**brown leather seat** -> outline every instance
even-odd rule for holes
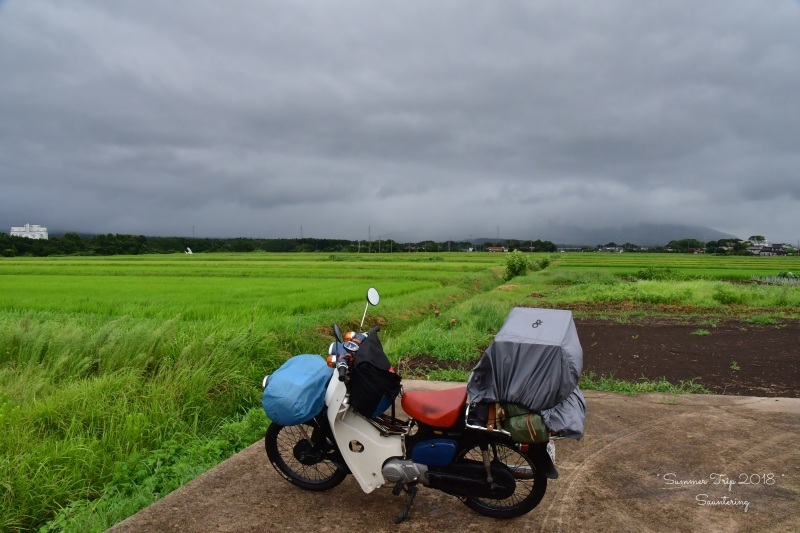
[[[435,427],[448,428],[453,426],[464,409],[467,397],[466,385],[458,388],[434,391],[408,391],[403,394],[401,402],[402,408],[408,415],[422,423]]]

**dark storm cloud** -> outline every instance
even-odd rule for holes
[[[655,222],[705,225],[743,237],[760,233],[775,241],[798,239],[799,92],[800,12],[797,2],[550,2],[211,2],[11,0],[0,9],[0,208],[0,224],[15,225],[31,222],[67,230],[186,235],[195,224],[207,235],[291,236],[303,225],[306,235],[363,238],[370,224],[374,233],[410,239],[494,236],[499,225],[506,236],[557,238],[546,231],[560,224],[593,226]]]

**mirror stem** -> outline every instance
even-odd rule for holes
[[[369,302],[368,302],[365,308],[364,314],[363,315],[359,330],[363,332],[363,326],[365,319],[369,306]]]

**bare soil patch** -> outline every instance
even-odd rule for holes
[[[775,325],[756,325],[737,320],[727,320],[711,325],[699,321],[693,324],[652,319],[625,324],[602,320],[575,321],[584,352],[584,371],[628,380],[665,378],[674,385],[682,381],[694,380],[715,394],[773,397],[800,397],[800,321],[787,320]]]
[[[612,376],[618,379],[635,381],[644,378],[651,380],[665,379],[673,384],[693,380],[715,394],[770,397],[800,397],[800,321],[786,319],[775,325],[758,325],[735,319],[712,321],[708,319],[673,320],[658,318],[625,323],[610,320],[576,319],[576,325],[584,353],[584,372],[592,372],[597,376]],[[456,369],[471,370],[480,354],[468,363],[442,362],[429,355],[405,359],[399,364],[401,374],[419,374],[434,369]]]

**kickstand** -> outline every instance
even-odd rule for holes
[[[409,518],[410,509],[415,496],[419,489],[414,485],[409,485],[405,487],[399,482],[392,491],[394,495],[399,495],[402,489],[407,493],[408,497],[405,507],[402,513],[396,517],[395,524],[399,524]]]

